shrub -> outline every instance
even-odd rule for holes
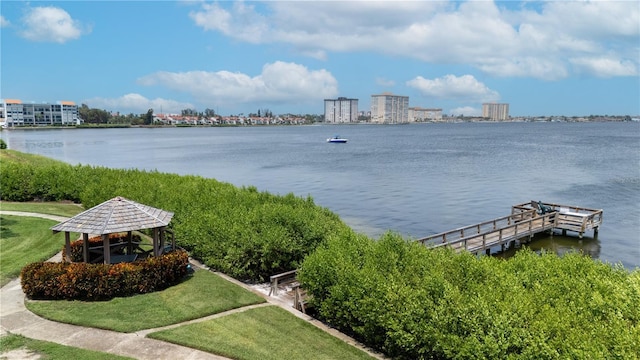
[[[22,288],[27,297],[31,299],[37,299],[58,300],[63,299],[72,300],[106,300],[116,297],[121,297],[152,292],[164,289],[177,283],[187,275],[188,255],[184,250],[176,250],[157,257],[152,257],[131,263],[122,263],[110,265],[102,264],[38,262],[27,265],[21,270],[21,282]]]
[[[0,139],[0,149],[6,149],[7,147],[7,146],[6,142],[2,139]]]
[[[22,201],[41,200],[54,201],[69,200],[82,203],[85,208],[90,208],[116,196],[121,196],[140,203],[176,213],[170,225],[175,233],[177,244],[190,252],[193,257],[201,260],[211,268],[242,280],[264,281],[271,275],[298,267],[306,255],[331,235],[348,228],[337,215],[324,208],[317,206],[310,197],[302,198],[290,194],[282,196],[259,191],[254,187],[239,188],[227,183],[195,176],[186,176],[129,169],[113,169],[85,166],[73,166],[42,157],[24,156],[18,159],[3,159],[3,168],[0,174],[0,198],[9,201]],[[20,153],[11,151],[17,158]]]
[[[640,354],[640,269],[629,273],[624,268],[595,261],[579,254],[573,253],[559,257],[551,253],[538,254],[524,250],[507,260],[488,257],[477,258],[469,253],[457,253],[444,249],[431,249],[403,239],[398,235],[386,234],[376,242],[359,235],[348,233],[332,237],[306,258],[297,276],[313,297],[312,301],[322,319],[392,357],[402,359],[446,359],[499,358],[538,359],[542,358],[605,359],[609,358],[638,359]]]

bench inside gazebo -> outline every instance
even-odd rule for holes
[[[52,227],[54,233],[65,232],[65,249],[66,257],[64,261],[70,262],[71,247],[70,232],[82,233],[82,246],[83,262],[91,262],[91,253],[97,253],[102,254],[93,262],[101,260],[106,264],[135,261],[140,256],[158,256],[168,250],[175,250],[175,239],[172,232],[167,227],[174,214],[170,212],[145,205],[120,197],[115,197]],[[143,230],[152,229],[152,248],[148,251],[144,251],[140,246],[140,242],[133,239],[133,231]],[[125,241],[110,242],[110,234],[126,233]],[[91,244],[89,240],[90,236],[101,236],[102,241],[101,245]]]

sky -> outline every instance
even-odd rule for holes
[[[444,114],[471,116],[481,115],[482,102],[509,103],[511,116],[640,115],[640,2],[633,0],[607,1],[269,1],[4,1],[0,2],[0,98],[51,103],[62,100],[119,113],[180,113],[181,109],[213,110],[222,115],[239,115],[268,110],[275,114],[323,114],[324,99],[357,98],[360,111],[369,111],[372,95],[388,92],[408,97],[410,107],[441,108]]]

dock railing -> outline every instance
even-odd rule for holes
[[[535,210],[531,209],[489,221],[453,230],[416,240],[432,248],[443,247],[450,247],[458,251],[464,250],[476,253],[482,251],[486,251],[495,246],[499,246],[503,247],[513,241],[526,237],[530,238],[534,235],[544,231],[554,229],[558,213],[554,212],[538,216]]]
[[[450,243],[455,242],[470,237],[476,237],[484,233],[492,232],[510,225],[518,223],[536,216],[535,210],[530,209],[517,212],[510,215],[498,218],[488,221],[467,226],[436,234],[415,240],[425,245],[432,245]]]
[[[577,232],[581,239],[586,230],[593,230],[595,235],[597,235],[598,229],[602,222],[603,209],[594,209],[582,207],[570,206],[551,203],[543,203],[543,205],[559,213],[555,228],[563,231],[564,235],[567,230]],[[519,204],[512,207],[512,214],[538,208],[537,202],[532,201],[528,203]]]

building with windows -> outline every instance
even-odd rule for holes
[[[358,99],[352,99],[344,97],[340,97],[337,99],[324,99],[324,118],[326,123],[351,123],[358,122]]]
[[[409,109],[409,96],[404,96],[394,95],[390,93],[385,93],[377,95],[371,95],[371,123],[392,124],[409,123],[409,119],[408,115]]]
[[[40,126],[63,125],[76,125],[81,123],[78,113],[78,107],[75,103],[68,101],[59,101],[54,104],[46,103],[24,103],[20,100],[14,99],[3,99],[2,104],[4,115],[4,127],[27,126]]]
[[[432,108],[410,107],[408,110],[408,122],[417,122],[438,121],[442,121],[442,109],[438,108]]]
[[[509,119],[509,104],[505,103],[482,103],[482,117],[495,121],[505,121]]]

